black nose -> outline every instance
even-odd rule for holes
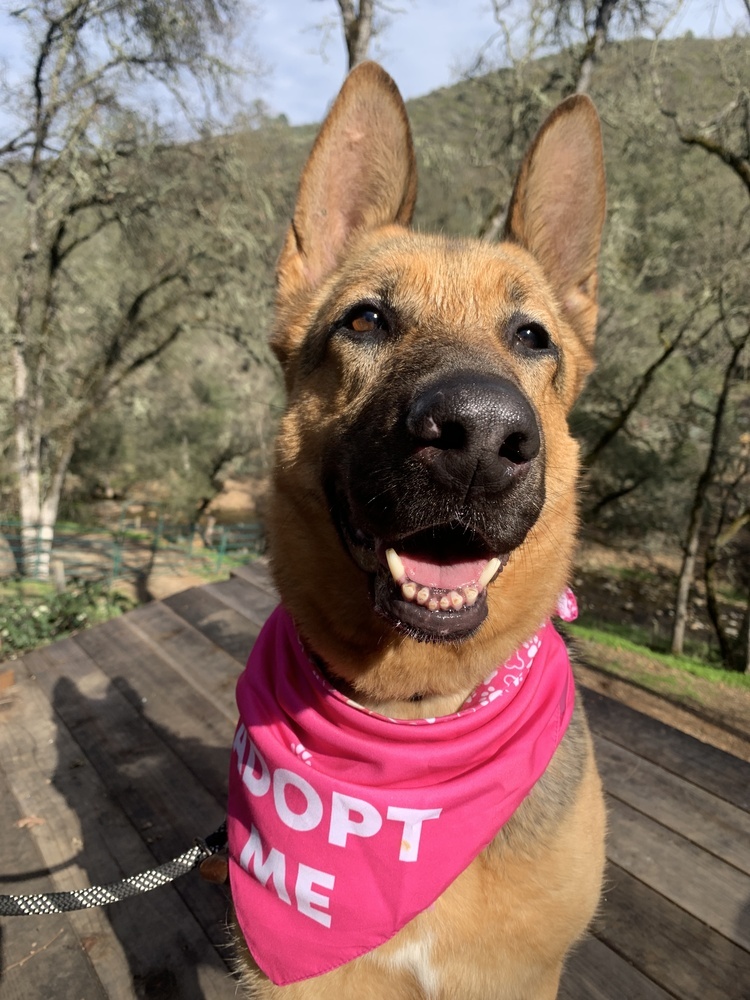
[[[510,486],[539,454],[541,441],[539,428],[533,408],[521,391],[508,380],[483,374],[463,372],[440,379],[421,391],[411,403],[407,416],[407,429],[416,442],[418,457],[429,466],[433,476],[442,486],[464,491],[475,490],[485,494],[497,493]]]

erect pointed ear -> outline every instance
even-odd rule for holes
[[[277,270],[278,295],[281,300],[300,291],[316,287],[336,266],[353,233],[392,223],[409,224],[416,199],[416,164],[408,119],[402,99],[393,81],[383,69],[371,61],[359,65],[349,74],[318,135],[302,175],[292,224],[287,234]]]
[[[605,212],[605,181],[601,132],[598,115],[590,98],[577,94],[563,101],[543,124],[521,166],[516,182],[506,222],[506,238],[518,243],[533,254],[542,266],[558,295],[566,318],[590,352],[593,346],[597,311],[597,264]]]

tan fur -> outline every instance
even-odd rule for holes
[[[273,572],[281,594],[305,638],[341,687],[384,714],[401,718],[453,713],[487,673],[510,654],[548,615],[569,578],[577,524],[578,448],[567,429],[567,415],[590,369],[596,313],[596,267],[604,206],[603,168],[597,114],[585,97],[565,101],[544,125],[521,168],[510,207],[505,242],[495,245],[416,234],[407,229],[416,193],[414,156],[404,107],[392,82],[375,64],[364,64],[350,75],[321,132],[303,174],[295,215],[279,263],[277,317],[273,344],[284,370],[289,400],[278,437],[269,530]],[[459,643],[424,644],[400,633],[374,612],[367,577],[346,551],[328,515],[321,470],[329,441],[347,433],[385,382],[397,383],[421,360],[441,356],[460,365],[467,352],[478,367],[502,373],[532,401],[544,437],[546,502],[537,521],[488,592],[488,617],[475,636]],[[340,998],[481,998],[535,1000],[554,999],[565,953],[585,929],[598,903],[603,863],[604,809],[585,721],[580,708],[544,777],[495,840],[429,909],[376,951],[327,975],[281,989],[267,982],[241,944],[240,964],[251,995],[266,1000],[336,1000]],[[325,334],[352,304],[374,298],[385,284],[401,321],[402,335],[367,355],[348,339]],[[510,348],[498,331],[518,311],[544,326],[560,350],[559,362],[529,361]]]

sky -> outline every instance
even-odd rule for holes
[[[269,64],[269,74],[259,87],[259,96],[277,113],[284,112],[293,125],[320,121],[344,78],[346,65],[344,41],[337,22],[324,49],[326,59],[321,57],[322,32],[316,31],[314,25],[336,20],[339,5],[333,0],[259,0],[259,18],[252,31],[260,57]],[[495,30],[490,0],[389,0],[389,6],[403,11],[391,17],[391,26],[370,51],[394,78],[406,100],[456,82],[462,67],[466,67]],[[729,34],[734,24],[748,19],[743,0],[725,0],[714,3],[691,0],[671,28],[671,34],[681,34],[690,28],[696,35]]]
[[[250,71],[261,62],[266,70],[259,79],[249,73],[241,87],[243,100],[248,104],[261,98],[274,114],[284,113],[293,125],[321,121],[345,74],[345,51],[336,0],[250,0],[257,12],[240,34],[248,40],[235,49],[235,59]],[[388,6],[400,12],[392,14],[390,25],[370,51],[394,77],[406,99],[417,96],[457,81],[461,68],[467,66],[494,31],[490,0],[388,0]],[[677,35],[690,29],[697,35],[724,35],[731,32],[733,26],[748,21],[744,0],[685,0],[682,13],[670,27],[670,34]],[[17,20],[8,15],[17,6],[17,0],[0,0],[0,65],[11,88],[19,82],[25,65],[22,34]],[[0,113],[0,138],[12,128],[8,118]],[[318,27],[328,21],[331,27],[328,36]]]

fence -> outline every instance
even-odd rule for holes
[[[158,563],[161,568],[200,569],[218,574],[229,557],[260,555],[265,550],[265,538],[262,526],[258,523],[218,526],[210,521],[205,525],[170,524],[156,504],[123,505],[118,523],[114,529],[59,525],[55,529],[50,552],[49,529],[41,526],[21,526],[19,521],[0,521],[0,579],[19,576],[40,577],[52,576],[61,587],[65,579],[108,580],[142,576],[153,571]]]

